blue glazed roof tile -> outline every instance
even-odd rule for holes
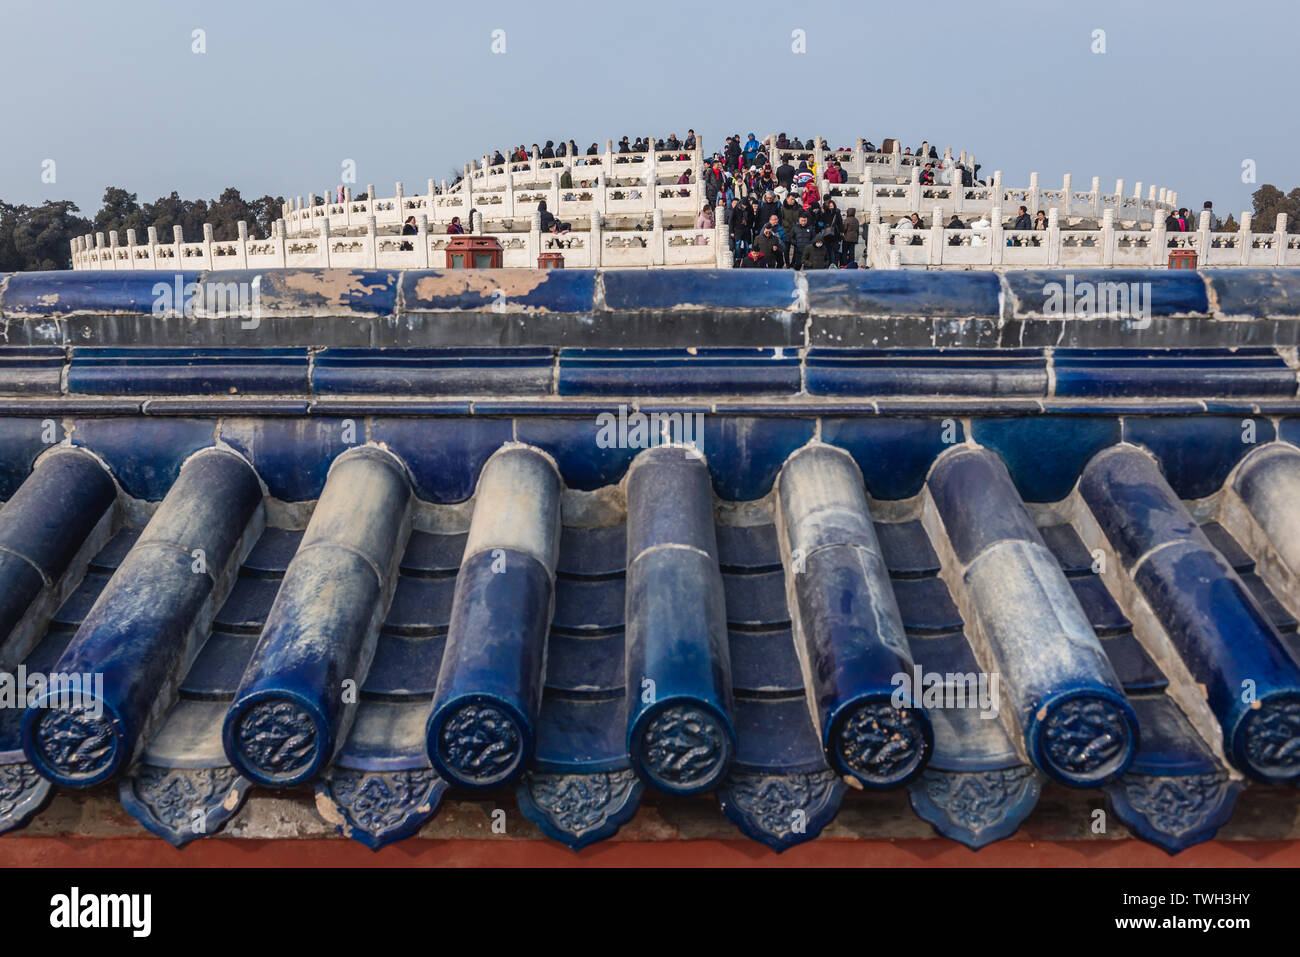
[[[906,788],[914,811],[943,835],[976,848],[1011,835],[1033,811],[1045,780],[1104,792],[1117,818],[1139,837],[1174,852],[1215,835],[1251,779],[1285,785],[1300,780],[1300,647],[1293,596],[1300,564],[1292,507],[1300,475],[1294,375],[1277,349],[1204,342],[1118,352],[1106,341],[1050,350],[1020,345],[1038,332],[1034,285],[1058,274],[687,275],[668,285],[647,273],[570,271],[521,276],[499,314],[543,338],[527,346],[424,341],[410,352],[373,337],[383,323],[461,330],[491,314],[496,276],[290,271],[268,278],[271,316],[314,338],[280,345],[123,343],[0,352],[0,391],[57,370],[86,392],[137,391],[149,406],[14,394],[0,437],[0,661],[39,673],[72,667],[104,678],[92,707],[0,708],[0,831],[23,825],[56,788],[108,783],[144,827],[177,845],[220,832],[251,791],[311,784],[323,819],[372,849],[416,835],[452,789],[507,792],[546,836],[577,849],[612,836],[635,815],[648,786],[662,805],[709,790],[737,831],[778,851],[818,838],[853,787]],[[132,278],[7,281],[0,307],[19,322],[90,321],[148,331],[152,305]],[[1154,311],[1193,337],[1214,318],[1288,292],[1244,273],[1152,277]],[[697,450],[599,437],[614,394],[638,396],[628,411],[704,414]],[[622,343],[545,336],[539,329],[599,312],[627,325]],[[929,318],[959,326],[999,322],[1016,347],[953,339],[942,352]],[[920,342],[826,344],[815,336],[820,331],[921,336]],[[782,330],[798,347],[729,336],[731,319]],[[692,322],[713,330],[693,347],[647,331]],[[332,322],[365,331],[360,345],[314,339]],[[229,388],[296,405],[222,405]],[[53,450],[39,430],[49,414],[72,438]],[[1253,706],[1239,700],[1244,679],[1259,690]]]

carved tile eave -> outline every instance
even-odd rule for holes
[[[764,774],[733,771],[718,792],[719,805],[725,816],[750,838],[766,845],[779,853],[798,844],[814,839],[837,814],[847,786],[843,779],[833,771],[828,769],[812,772],[782,774]]]
[[[1243,782],[1230,780],[1226,772],[1221,769],[1209,773],[1175,776],[1159,776],[1128,773],[1105,789],[1115,816],[1140,838],[1161,848],[1171,855],[1213,838],[1218,829],[1231,818],[1238,796],[1244,788]]]
[[[358,841],[373,850],[414,835],[436,812],[448,785],[432,768],[391,771],[367,771],[336,767],[315,784],[318,811],[324,820],[334,825],[340,834]]]
[[[521,812],[548,836],[575,851],[612,836],[636,814],[644,787],[643,783],[630,768],[617,771],[571,774],[526,773],[517,787],[516,795]]]
[[[30,764],[21,761],[0,765],[0,834],[20,827],[42,807],[52,791],[52,783],[39,775]]]
[[[1042,776],[1025,764],[1007,768],[967,772],[945,771],[928,768],[909,784],[909,798],[915,813],[933,826],[942,835],[976,850],[1013,834],[1036,806],[1043,780]]]
[[[209,836],[219,831],[239,810],[251,784],[231,766],[194,769],[171,768],[141,764],[119,782],[119,798],[125,809],[150,831],[180,848],[195,838]]]

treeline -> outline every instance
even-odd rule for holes
[[[183,200],[176,191],[151,203],[140,204],[136,194],[117,187],[108,187],[93,219],[80,215],[79,206],[68,200],[51,200],[37,206],[13,205],[0,200],[0,272],[71,269],[70,243],[73,238],[96,232],[118,231],[120,243],[125,244],[127,229],[136,229],[138,243],[146,242],[148,226],[156,226],[161,242],[172,242],[174,226],[181,226],[186,241],[200,241],[204,224],[211,223],[217,240],[237,239],[239,221],[247,222],[251,236],[267,238],[275,221],[280,218],[284,198],[267,196],[246,201],[235,187],[225,189],[217,199]]]

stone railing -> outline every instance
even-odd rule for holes
[[[1056,210],[1049,211],[1047,230],[1013,230],[1005,228],[1000,209],[995,211],[987,228],[945,229],[942,210],[936,208],[927,227],[918,230],[880,224],[878,211],[873,211],[867,245],[867,265],[872,268],[968,269],[986,267],[1026,268],[1077,267],[1164,268],[1175,251],[1195,251],[1198,268],[1300,266],[1300,235],[1287,233],[1287,215],[1278,215],[1273,233],[1253,232],[1250,213],[1242,213],[1241,228],[1235,232],[1211,232],[1209,212],[1202,213],[1197,232],[1168,232],[1162,217],[1149,229],[1118,229],[1113,210],[1106,210],[1100,229],[1061,229]]]
[[[439,268],[447,265],[446,246],[453,236],[441,231],[430,231],[427,217],[419,215],[416,235],[380,234],[373,218],[367,222],[365,234],[352,236],[334,235],[325,223],[316,235],[252,239],[241,221],[237,240],[215,240],[212,225],[205,225],[202,242],[184,242],[180,227],[175,228],[172,243],[162,243],[151,226],[145,243],[139,244],[134,230],[128,230],[125,245],[121,245],[116,231],[79,237],[71,243],[74,270],[194,270],[298,268]],[[541,253],[561,253],[566,267],[701,267],[730,268],[732,261],[726,225],[708,229],[665,229],[661,211],[654,211],[652,227],[644,230],[606,229],[599,213],[590,213],[583,230],[560,234],[540,232],[540,216],[533,213],[530,230],[491,234],[503,246],[502,266],[536,268]],[[474,218],[475,229],[481,229],[481,219]]]
[[[705,201],[698,182],[678,184],[676,178],[651,185],[647,174],[619,172],[614,180],[607,180],[602,172],[595,174],[595,184],[580,185],[586,178],[575,173],[573,188],[562,189],[559,184],[560,173],[553,172],[541,183],[521,178],[500,188],[439,193],[430,180],[430,193],[406,195],[398,182],[394,197],[374,198],[374,186],[368,187],[367,198],[287,208],[282,227],[289,237],[316,235],[325,222],[333,232],[364,226],[371,217],[380,226],[403,224],[409,216],[424,216],[431,225],[447,225],[457,216],[466,225],[471,209],[488,219],[528,219],[545,200],[548,210],[563,222],[587,218],[594,212],[604,215],[646,215],[658,210],[668,214],[696,217]]]

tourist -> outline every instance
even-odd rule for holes
[[[859,239],[860,223],[856,216],[856,208],[848,208],[843,221],[841,256],[841,266],[856,261],[856,245]]]
[[[822,205],[819,220],[819,227],[824,231],[829,231],[830,235],[827,240],[830,255],[832,262],[837,261],[840,253],[840,242],[844,227],[844,220],[836,204],[832,198],[827,198]]]
[[[827,269],[832,263],[831,245],[834,241],[828,229],[817,234],[812,244],[805,249],[803,253],[801,267],[807,269]]]
[[[1033,223],[1026,206],[1022,205],[1019,208],[1019,214],[1015,220],[1011,228],[1014,230],[1032,230]]]
[[[451,221],[446,230],[446,234],[464,234],[465,230],[461,223],[459,216],[454,216]]]
[[[547,205],[545,200],[541,200],[538,205],[538,211],[540,215],[540,224],[542,232],[548,232],[555,219],[554,215],[547,210]]]
[[[554,142],[550,140],[547,140],[545,145],[541,151],[540,158],[547,159],[555,158]]]
[[[946,225],[945,230],[962,230],[966,228],[965,225],[954,211],[951,219]],[[960,246],[962,241],[961,237],[953,235],[948,240],[948,245],[953,246]]]
[[[792,189],[796,171],[789,161],[789,157],[784,157],[781,165],[776,169],[775,176],[777,183],[787,190]]]
[[[932,163],[927,162],[920,174],[919,181],[921,186],[933,186],[935,183],[934,169]]]
[[[800,210],[796,224],[789,232],[789,246],[791,257],[790,265],[795,269],[802,269],[804,251],[813,244],[816,237],[814,229],[810,224],[810,218],[806,210]]]
[[[1203,213],[1207,212],[1210,213],[1209,224],[1209,229],[1212,231],[1218,230],[1219,225],[1214,214],[1212,201],[1204,201],[1202,209]]]
[[[747,264],[755,265],[767,268],[781,268],[785,263],[785,250],[783,241],[778,237],[773,225],[769,222],[764,225],[760,233],[754,240],[753,245],[747,257]]]
[[[1039,210],[1034,220],[1033,227],[1034,231],[1046,231],[1049,227],[1049,223],[1047,215],[1043,210]]]
[[[589,156],[598,155],[599,151],[597,144],[594,141],[585,154]]]
[[[697,149],[696,142],[696,138],[694,130],[688,130],[688,133],[686,139],[683,145],[684,149],[689,151]]]
[[[749,133],[743,150],[745,159],[747,165],[753,165],[756,161],[760,148],[760,144],[756,138],[755,133]]]
[[[418,234],[418,228],[415,216],[413,215],[406,219],[401,230],[401,235],[405,236]],[[410,242],[403,241],[399,245],[399,250],[408,251],[414,248]]]
[[[801,198],[804,208],[808,209],[816,205],[820,199],[820,193],[816,185],[815,179],[810,179],[804,184]]]
[[[1189,211],[1185,208],[1179,208],[1180,229],[1185,232],[1196,231],[1190,218]]]
[[[706,204],[701,210],[697,218],[696,225],[696,229],[706,229],[711,230],[715,228],[715,221],[714,210],[712,206]]]
[[[573,189],[573,180],[570,166],[566,165],[563,172],[560,177],[559,184],[561,189]]]

